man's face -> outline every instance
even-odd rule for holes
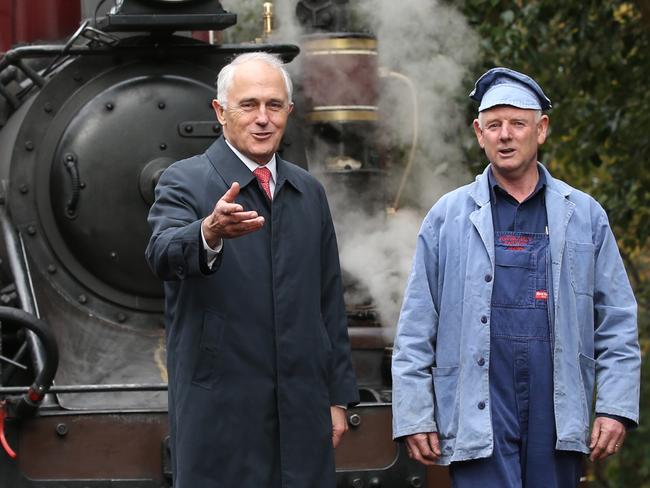
[[[286,126],[288,116],[294,106],[289,103],[283,76],[279,70],[262,61],[250,61],[236,67],[228,95],[226,108],[222,107],[216,99],[212,103],[219,121],[222,125],[225,138],[243,154],[259,164],[266,164],[277,150]]]
[[[474,120],[474,128],[479,144],[484,149],[488,159],[492,164],[494,170],[506,177],[515,178],[522,176],[536,164],[538,146],[545,142],[548,125],[548,116],[543,115],[539,121],[535,122],[535,111],[505,105],[486,110],[481,115],[482,129],[479,125],[478,119]]]

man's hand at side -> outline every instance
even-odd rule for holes
[[[235,199],[239,193],[240,188],[239,183],[233,182],[231,186],[216,204],[212,213],[203,220],[202,225],[203,234],[208,245],[212,248],[217,247],[223,238],[229,239],[239,237],[258,230],[264,225],[264,217],[258,215],[257,211],[244,211],[243,207],[239,204],[235,203]]]
[[[435,432],[429,432],[427,433],[420,433],[409,435],[404,438],[409,457],[425,465],[434,465],[441,454],[439,443],[438,434]]]
[[[348,431],[348,427],[346,411],[345,409],[338,406],[330,406],[332,422],[332,437],[333,447],[336,448],[339,444],[344,434]]]
[[[626,432],[624,424],[614,419],[606,417],[597,417],[594,422],[591,435],[590,450],[591,448],[590,461],[602,460],[615,453],[622,447]]]

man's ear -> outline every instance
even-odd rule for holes
[[[473,127],[479,144],[482,149],[484,149],[483,136],[483,132],[480,126],[478,119],[474,119],[473,123]]]
[[[217,118],[223,127],[224,126],[226,125],[226,120],[224,115],[225,109],[220,103],[217,99],[213,99],[212,102],[212,106],[215,112]]]
[[[537,126],[538,134],[537,141],[539,145],[543,144],[545,141],[547,136],[549,124],[549,119],[548,115],[544,114],[539,121]]]

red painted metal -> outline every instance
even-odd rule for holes
[[[0,53],[8,50],[14,45],[20,43],[31,43],[39,41],[58,41],[66,38],[75,31],[80,22],[81,10],[80,2],[73,0],[0,0]]]

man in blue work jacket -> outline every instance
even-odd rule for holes
[[[578,486],[583,452],[597,461],[617,452],[623,444],[627,429],[637,426],[640,382],[640,363],[635,300],[605,212],[592,197],[552,177],[537,160],[537,152],[547,135],[551,102],[532,78],[507,68],[494,68],[480,77],[470,97],[480,103],[478,117],[473,124],[477,138],[490,163],[476,181],[443,196],[428,213],[422,225],[400,317],[393,355],[393,437],[404,439],[410,456],[426,465],[448,463],[455,488],[554,488]],[[596,417],[590,430],[593,411]]]

